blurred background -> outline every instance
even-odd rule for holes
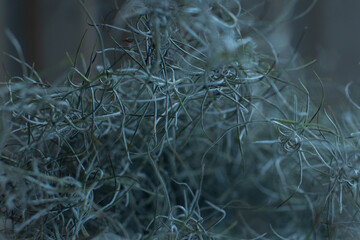
[[[344,86],[349,82],[359,83],[360,73],[360,30],[356,27],[360,20],[360,1],[315,0],[260,0],[266,3],[263,8],[267,18],[280,19],[279,24],[274,32],[269,36],[280,56],[292,55],[297,48],[297,55],[305,63],[316,59],[315,63],[307,67],[309,83],[315,92],[319,92],[319,81],[316,80],[314,70],[322,80],[326,91],[326,104],[337,107],[344,98]],[[0,0],[0,51],[17,55],[5,33],[8,28],[16,37],[22,46],[26,60],[29,64],[33,64],[47,82],[51,82],[61,74],[70,65],[66,55],[74,56],[83,35],[86,31],[84,42],[81,51],[85,57],[89,56],[97,39],[96,35],[87,18],[76,0],[51,1],[47,0]],[[125,0],[88,0],[84,3],[98,23],[111,23],[116,13],[112,10],[120,8]],[[0,75],[3,81],[7,74],[14,75],[20,73],[20,68],[15,62],[1,53],[0,60],[1,64]],[[288,14],[282,15],[283,9],[287,9]],[[244,0],[244,6],[250,1]],[[352,95],[357,95],[353,90]]]
[[[87,60],[88,59],[98,39],[96,33],[86,15],[76,0],[63,0],[59,1],[37,0],[0,0],[0,48],[1,52],[5,52],[17,56],[14,46],[6,35],[6,28],[14,34],[21,46],[27,63],[34,64],[35,68],[47,82],[51,82],[67,69],[70,65],[67,54],[73,58],[84,34],[86,34],[81,48],[81,52]],[[114,7],[119,8],[118,2],[123,1],[107,0],[90,0],[83,3],[98,23],[108,22],[108,18],[113,18],[112,14]],[[2,53],[0,57],[1,63],[1,78],[7,72],[12,75],[21,73],[20,65]]]

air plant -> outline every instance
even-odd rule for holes
[[[128,1],[119,12],[120,22],[116,25],[97,23],[80,0],[79,4],[97,32],[99,45],[88,64],[79,62],[82,40],[75,56],[69,59],[72,66],[62,83],[46,84],[33,67],[25,62],[19,45],[12,33],[7,33],[18,52],[18,56],[9,56],[22,66],[22,76],[11,76],[1,89],[1,103],[2,125],[0,172],[1,231],[4,238],[38,239],[294,239],[338,238],[345,223],[348,236],[357,237],[359,231],[354,227],[358,220],[358,132],[355,115],[345,115],[345,125],[353,127],[344,131],[333,115],[322,110],[322,104],[314,104],[303,80],[299,81],[308,64],[298,67],[279,59],[274,46],[266,39],[269,29],[263,30],[256,15],[262,4],[256,4],[243,8],[243,1],[234,0],[192,1]]]

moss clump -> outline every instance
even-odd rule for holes
[[[259,4],[243,9],[241,1],[228,0],[222,1],[136,1],[128,1],[118,12],[118,25],[96,24],[80,0],[80,5],[88,15],[98,33],[99,46],[88,65],[79,66],[78,53],[71,61],[73,66],[61,84],[53,85],[45,84],[35,70],[18,57],[12,57],[23,66],[23,75],[10,77],[1,91],[1,127],[0,194],[3,237],[29,239],[193,239],[285,238],[294,239],[317,238],[336,238],[341,235],[356,237],[359,231],[352,227],[357,223],[359,166],[359,140],[355,114],[345,115],[346,124],[340,124],[333,115],[312,104],[305,85],[296,79],[301,78],[301,71],[287,72],[271,43],[264,41],[266,34],[254,26]]]

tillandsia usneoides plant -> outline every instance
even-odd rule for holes
[[[354,112],[337,118],[331,111],[323,111],[321,103],[312,103],[310,94],[301,78],[307,64],[300,66],[293,65],[293,59],[280,59],[275,46],[267,37],[289,14],[281,12],[274,20],[264,20],[261,16],[269,1],[205,0],[135,0],[126,2],[117,10],[117,15],[113,23],[97,23],[81,0],[79,4],[98,34],[98,48],[88,61],[80,61],[81,40],[77,53],[70,60],[72,67],[62,82],[56,85],[46,84],[33,67],[25,62],[19,44],[11,32],[6,32],[19,56],[8,56],[22,66],[22,76],[10,76],[1,88],[0,193],[1,212],[0,237],[11,239],[346,239],[359,237],[358,222],[359,196],[359,122]],[[346,93],[354,108],[360,109],[346,88]],[[295,6],[295,1],[284,2],[284,10]]]

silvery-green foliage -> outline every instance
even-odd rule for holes
[[[21,51],[14,36],[8,34],[18,52],[18,57],[10,56],[22,65],[23,75],[10,77],[1,92],[2,125],[0,173],[1,213],[5,215],[1,229],[9,238],[62,239],[287,239],[325,238],[335,239],[341,236],[359,236],[356,229],[358,202],[358,140],[357,118],[351,113],[344,116],[344,124],[330,112],[322,110],[322,105],[313,104],[300,72],[307,69],[287,63],[284,67],[273,45],[266,37],[270,28],[263,28],[257,15],[262,1],[252,3],[234,0],[209,0],[179,1],[135,0],[126,2],[118,12],[113,24],[97,24],[80,0],[79,3],[97,31],[99,46],[88,65],[80,64],[79,54],[70,59],[72,67],[62,82],[55,85],[46,84],[32,67],[24,62]],[[273,22],[284,21],[280,17]]]

